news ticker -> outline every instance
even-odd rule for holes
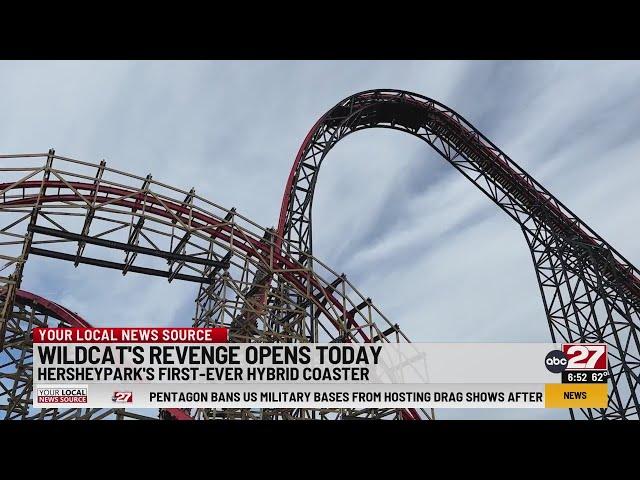
[[[65,407],[108,408],[116,406],[135,408],[606,408],[608,399],[607,344],[501,343],[376,343],[364,344],[342,343],[285,344],[279,343],[227,343],[227,329],[183,328],[93,328],[45,329],[37,328],[33,331],[34,353],[34,408]]]

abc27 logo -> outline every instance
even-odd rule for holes
[[[562,383],[606,383],[608,378],[607,363],[607,345],[595,343],[570,343],[568,344],[562,344],[562,350],[554,350],[548,353],[545,359],[545,366],[551,373],[562,373]]]

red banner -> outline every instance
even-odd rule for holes
[[[192,328],[188,327],[166,328],[140,327],[126,327],[124,328],[33,328],[33,343],[40,343],[224,343],[228,341],[228,328]]]

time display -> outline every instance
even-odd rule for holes
[[[562,383],[607,383],[608,377],[608,371],[563,371],[562,374]]]

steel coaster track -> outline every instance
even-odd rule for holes
[[[385,128],[405,132],[424,141],[496,204],[520,226],[531,253],[552,340],[567,342],[603,342],[609,344],[609,408],[580,410],[580,415],[590,419],[638,419],[640,414],[639,394],[640,352],[640,271],[458,113],[431,98],[405,91],[388,89],[364,91],[342,100],[320,118],[307,135],[296,157],[285,187],[276,237],[286,239],[283,248],[306,266],[312,266],[312,205],[319,171],[328,152],[342,139],[355,132],[371,128]]]

